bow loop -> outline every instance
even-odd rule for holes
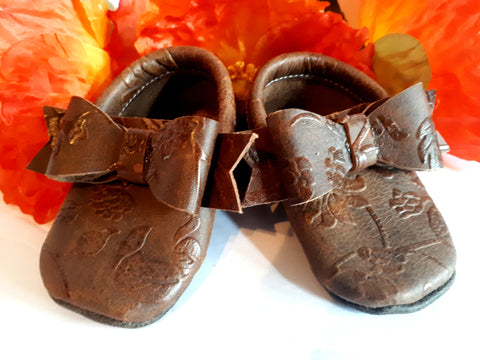
[[[443,166],[437,135],[432,118],[432,107],[422,85],[418,83],[387,100],[373,110],[368,116],[369,121],[375,136],[375,141],[378,148],[378,163],[407,170],[424,170],[440,168]]]
[[[141,184],[146,182],[144,175],[145,171],[144,167],[146,155],[152,133],[151,130],[132,128],[126,128],[124,134],[121,148],[116,166],[117,174],[119,177],[128,181]]]
[[[163,130],[152,134],[151,145],[145,161],[148,167],[145,172],[145,179],[155,197],[175,208],[193,212],[200,206],[201,201],[206,184],[209,169],[214,150],[218,129],[218,121],[195,116],[185,116],[168,123]]]
[[[195,116],[153,122],[149,119],[119,118],[113,119],[93,104],[79,97],[73,97],[66,111],[53,108],[45,108],[45,116],[51,140],[42,148],[29,165],[29,169],[42,173],[55,180],[74,182],[102,182],[117,178],[140,184],[148,184],[154,196],[160,201],[174,208],[192,213],[196,211],[200,205],[215,144],[218,130],[218,122],[214,120]],[[123,125],[131,125],[140,127],[127,127]]]
[[[89,181],[103,176],[113,171],[113,167],[118,158],[120,146],[124,131],[119,125],[115,124],[109,116],[93,104],[79,97],[73,97],[66,111],[45,107],[44,111],[50,136],[50,140],[34,158],[29,165],[29,169],[43,173],[49,177],[61,181]]]

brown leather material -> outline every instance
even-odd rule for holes
[[[139,184],[148,184],[153,194],[157,199],[177,209],[194,212],[199,205],[197,201],[199,189],[205,188],[206,174],[206,165],[211,163],[218,126],[218,121],[198,116],[184,116],[171,120],[161,120],[155,119],[110,117],[93,104],[78,97],[73,97],[67,110],[59,113],[59,109],[45,108],[45,117],[50,136],[50,140],[27,167],[59,181],[80,182],[105,182],[106,177],[112,179],[117,178]],[[237,134],[232,133],[218,135],[218,141],[224,145],[218,148],[213,171],[218,172],[214,176],[216,180],[207,191],[209,195],[204,200],[204,206],[220,209],[241,212],[240,198],[233,172],[236,166],[256,136],[255,134]],[[89,132],[97,136],[88,136]]]
[[[214,55],[200,48],[179,46],[165,51],[156,51],[144,56],[125,69],[109,86],[97,100],[97,104],[111,116],[130,117],[142,117],[157,118],[172,119],[183,115],[208,114],[210,118],[223,120],[220,124],[220,133],[228,133],[234,131],[236,119],[235,106],[235,100],[231,86],[231,80],[228,72]],[[181,86],[169,85],[169,79],[173,77],[184,78],[190,83],[194,82],[198,85],[196,90],[183,91]],[[210,86],[214,87],[217,95],[213,99],[205,89],[212,90]],[[180,103],[186,100],[183,105],[176,108],[171,108],[170,101]],[[165,86],[172,92],[166,94],[162,93]],[[138,96],[144,93],[147,88],[150,96]],[[159,116],[155,114],[167,114],[171,116]],[[179,97],[176,99],[172,99],[173,94]],[[193,95],[197,99],[192,99]]]
[[[205,257],[213,225],[215,210],[200,207],[203,197],[218,131],[233,131],[235,113],[232,86],[227,71],[219,60],[207,51],[191,47],[175,47],[156,51],[136,61],[109,86],[83,121],[84,108],[69,107],[62,120],[62,111],[47,109],[53,120],[50,124],[51,143],[41,151],[38,168],[49,174],[67,173],[92,183],[74,183],[48,235],[41,252],[40,267],[44,283],[51,296],[58,302],[96,320],[119,326],[136,327],[148,324],[165,314],[187,287]],[[70,153],[70,165],[68,159],[56,161]],[[145,180],[151,187],[135,183]],[[122,174],[126,179],[116,180]],[[158,201],[151,190],[162,200]]]
[[[219,134],[217,142],[217,150],[214,156],[211,173],[213,178],[211,182],[207,185],[203,206],[224,210],[242,212],[241,196],[234,172],[240,162],[254,142],[258,135],[251,133],[232,133],[228,134]]]
[[[277,155],[276,163],[281,167],[284,187],[289,199],[284,205],[291,223],[304,249],[312,269],[320,283],[333,295],[364,311],[382,313],[415,311],[431,302],[432,298],[439,296],[453,279],[456,255],[446,224],[415,173],[405,169],[428,169],[442,166],[437,136],[431,118],[431,99],[417,85],[387,100],[385,91],[371,79],[352,67],[322,55],[310,53],[295,53],[281,56],[272,60],[260,69],[253,86],[250,103],[250,126],[257,129],[268,125],[272,138],[273,148],[269,151]]]
[[[337,147],[343,147],[349,152],[346,156],[352,159],[347,170],[359,171],[375,164],[393,166],[397,168],[409,170],[428,170],[442,167],[441,153],[448,152],[448,146],[440,134],[436,132],[431,118],[435,93],[431,91],[425,92],[420,83],[389,99],[384,99],[371,103],[363,103],[352,108],[324,116],[298,109],[286,109],[269,114],[266,119],[269,124],[269,131],[261,127],[250,130],[260,135],[248,152],[244,159],[251,169],[251,174],[246,192],[242,201],[242,206],[247,207],[276,202],[290,198],[294,195],[288,193],[289,186],[283,187],[277,180],[281,174],[279,161],[286,155],[277,156],[272,153],[273,143],[289,152],[296,151],[291,146],[291,136],[297,136],[296,144],[309,143],[313,142],[318,143],[317,139],[332,136],[330,145],[334,145],[336,133]],[[329,183],[321,180],[324,170],[313,171],[317,189],[315,198],[331,190]],[[283,132],[290,132],[294,127],[309,121],[309,125],[303,127],[303,134],[284,136]],[[310,149],[313,155],[309,160],[311,164],[316,163],[314,154],[318,152],[313,146],[305,145],[299,152],[305,155],[305,150]],[[326,118],[343,125],[343,130],[338,126],[334,126]],[[310,197],[297,200],[301,202],[309,201]],[[286,146],[281,146],[280,141],[287,142]],[[290,120],[296,123],[290,125]],[[309,141],[299,141],[303,138]],[[326,167],[319,162],[320,167]],[[315,135],[309,131],[316,131]],[[262,113],[259,109],[256,113]],[[294,157],[291,153],[288,157]]]
[[[350,84],[350,89],[344,88],[342,92],[325,91],[323,86],[310,86],[310,98],[323,98],[322,106],[342,100],[345,104],[343,110],[351,107],[359,103],[373,102],[388,95],[377,83],[367,83],[368,75],[362,74],[355,82],[351,82],[351,67],[328,57],[319,57],[313,53],[294,53],[277,57],[275,62],[270,61],[268,67],[269,71],[259,71],[252,86],[248,107],[248,115],[247,119],[249,128],[257,132],[267,126],[267,111],[269,115],[277,109],[290,108],[290,104],[302,105],[303,97],[302,90],[305,83],[322,83],[340,84],[345,82]],[[244,158],[251,170],[251,175],[242,203],[243,207],[253,206],[285,200],[288,196],[285,190],[277,180],[280,174],[276,156],[269,137],[260,135]],[[282,96],[277,96],[277,89],[282,80],[289,80],[289,92],[281,90]],[[322,76],[334,68],[336,69],[335,74],[330,79]],[[356,88],[362,86],[362,99],[357,96]],[[332,113],[338,109],[333,107],[326,114]]]
[[[323,95],[323,101],[317,101],[320,108],[326,108],[325,114],[330,114],[337,110],[335,105],[329,106],[330,99],[333,104],[343,101],[344,106],[342,111],[360,103],[369,103],[388,96],[384,89],[374,82],[366,75],[359,72],[354,80],[352,76],[352,67],[346,64],[326,56],[319,56],[314,53],[300,52],[281,55],[270,61],[263,67],[263,71],[258,72],[252,87],[248,110],[248,122],[251,129],[267,126],[266,119],[267,114],[282,108],[289,108],[291,104],[301,104],[305,94],[300,95],[295,90],[302,90],[305,84],[324,84],[336,88],[336,92],[326,91],[324,86],[311,86],[309,97],[313,97],[317,95]],[[288,81],[290,87],[288,92],[282,91],[282,97],[275,96],[278,87],[283,88],[282,80]]]
[[[344,173],[357,172],[376,164],[411,170],[424,170],[442,167],[441,153],[436,142],[435,130],[431,117],[431,110],[421,84],[418,84],[387,100],[381,100],[377,103],[367,104],[342,112],[332,114],[325,117],[304,110],[294,109],[279,110],[267,116],[267,122],[279,160],[284,170],[284,185],[292,204],[308,202],[326,194],[334,189],[333,174],[331,170],[333,163],[324,156],[328,154],[336,158],[343,158]]]
[[[172,120],[154,120],[158,127],[154,130],[138,128],[127,128],[114,122],[110,117],[93,104],[81,98],[73,97],[69,106],[56,128],[47,116],[48,127],[52,133],[50,142],[45,145],[50,151],[50,156],[45,157],[46,151],[41,151],[41,157],[33,159],[29,166],[30,170],[45,170],[42,172],[53,179],[74,182],[90,182],[107,175],[116,173],[120,179],[141,184],[148,184],[153,194],[158,200],[177,209],[194,213],[200,205],[198,201],[199,193],[205,186],[207,170],[212,158],[218,127],[218,121],[196,116],[185,116]]]
[[[242,180],[246,183],[246,189],[241,202],[242,207],[248,207],[277,202],[288,199],[281,181],[277,180],[281,178],[281,170],[277,162],[277,158],[273,152],[273,142],[269,131],[266,127],[252,130],[245,133],[255,133],[257,138],[244,156],[244,160],[250,169],[250,173],[246,180]]]
[[[146,325],[167,311],[184,291],[199,268],[206,254],[214,220],[214,210],[202,208],[194,214],[176,210],[160,202],[153,200],[149,187],[120,182],[104,184],[74,184],[65,201],[49,233],[41,252],[40,267],[42,277],[49,294],[54,298],[86,311],[89,317],[98,320],[105,316],[109,324],[131,327]]]
[[[443,167],[442,159],[436,132],[432,117],[433,108],[430,103],[421,83],[418,83],[394,96],[371,104],[365,104],[365,110],[361,113],[356,113],[350,110],[348,114],[341,112],[329,115],[329,119],[343,124],[346,128],[353,160],[360,161],[362,154],[367,145],[363,143],[363,137],[368,135],[371,139],[371,146],[367,151],[371,154],[375,154],[377,159],[366,166],[354,165],[357,170],[376,164],[385,165],[407,170],[424,170],[437,169]],[[350,127],[352,117],[358,119],[364,124],[353,137]]]

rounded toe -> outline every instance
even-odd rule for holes
[[[382,266],[371,266],[365,271],[360,270],[366,268],[364,264],[359,264],[354,268],[350,268],[345,271],[337,272],[326,284],[329,292],[335,297],[360,310],[371,313],[396,313],[411,312],[419,310],[431,303],[449,288],[455,276],[455,253],[451,247],[452,252],[444,249],[442,252],[443,256],[442,261],[427,252],[413,255],[408,257],[408,261],[402,256],[392,257],[403,261],[395,264],[384,262]]]

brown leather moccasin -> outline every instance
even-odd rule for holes
[[[328,57],[312,53],[293,53],[276,57],[259,70],[253,86],[249,106],[249,127],[261,135],[247,160],[255,158],[258,162],[252,168],[258,170],[256,188],[260,188],[262,170],[271,173],[275,167],[280,168],[284,194],[265,180],[262,199],[287,198],[284,204],[290,221],[305,251],[312,269],[320,283],[335,297],[362,311],[379,314],[411,312],[423,308],[443,293],[453,282],[456,257],[454,247],[443,219],[414,171],[439,168],[443,166],[437,134],[431,118],[434,94],[426,91],[418,84],[390,98],[382,88],[367,76],[352,67]],[[267,194],[269,186],[272,196]]]
[[[235,209],[240,200],[231,175],[235,166],[254,137],[227,133],[233,130],[235,123],[234,97],[228,72],[217,58],[205,50],[192,47],[174,47],[153,52],[133,63],[106,89],[95,105],[77,97],[73,98],[67,110],[44,108],[51,140],[35,157],[28,167],[55,179],[75,182],[66,199],[49,233],[41,252],[40,269],[46,288],[55,301],[100,322],[127,327],[144,326],[160,318],[177,300],[191,281],[205,257],[213,225],[215,209],[202,207],[202,203],[229,201]],[[214,154],[222,146],[227,148],[225,158]],[[209,199],[204,198],[207,181],[214,186],[209,191]],[[211,167],[212,157],[219,163]]]

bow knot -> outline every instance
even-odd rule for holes
[[[376,164],[378,159],[378,149],[375,143],[374,135],[372,132],[372,128],[368,119],[364,114],[354,114],[352,115],[345,115],[342,119],[342,124],[344,127],[349,145],[352,164],[352,168],[351,170],[356,172]]]

